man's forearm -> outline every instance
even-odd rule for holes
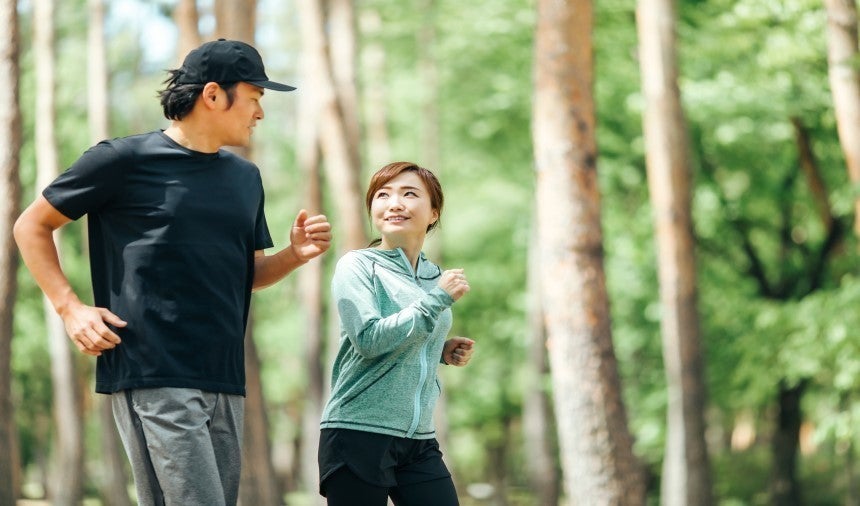
[[[58,313],[62,314],[69,306],[80,302],[71,285],[62,270],[53,236],[54,229],[47,225],[38,223],[30,218],[25,211],[15,224],[13,233],[24,263],[31,273],[37,284],[44,293]]]
[[[306,263],[297,257],[292,247],[287,247],[275,254],[266,256],[260,251],[255,258],[253,290],[257,290],[270,286],[278,281],[282,279],[297,268]]]

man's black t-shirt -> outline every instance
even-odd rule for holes
[[[98,357],[96,391],[110,393],[129,388],[166,387],[198,388],[209,391],[245,395],[243,342],[252,288],[254,251],[273,246],[264,215],[264,196],[259,169],[250,162],[224,150],[211,154],[190,151],[159,131],[99,143],[83,154],[72,166],[43,191],[43,195],[59,211],[72,220],[88,215],[91,269],[95,306],[106,307],[128,323],[127,327],[115,329],[123,343]]]

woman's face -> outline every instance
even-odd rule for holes
[[[384,242],[396,246],[406,240],[424,239],[429,225],[435,222],[439,218],[438,211],[432,208],[430,197],[422,179],[412,171],[404,171],[389,181],[375,192],[371,205],[371,214],[374,225],[380,233]]]

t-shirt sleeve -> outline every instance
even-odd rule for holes
[[[274,246],[267,223],[264,210],[265,196],[261,185],[261,196],[255,224],[255,250],[260,250]]]
[[[69,219],[75,220],[88,213],[96,211],[115,196],[121,184],[126,167],[133,162],[130,158],[124,158],[110,141],[103,141],[88,150],[64,172],[45,188],[42,193],[49,203]]]

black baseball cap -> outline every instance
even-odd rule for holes
[[[203,44],[189,53],[186,57],[180,69],[180,75],[177,84],[205,84],[209,82],[224,83],[243,82],[268,89],[279,91],[293,91],[295,87],[269,80],[260,55],[254,47],[241,41],[220,39]]]

